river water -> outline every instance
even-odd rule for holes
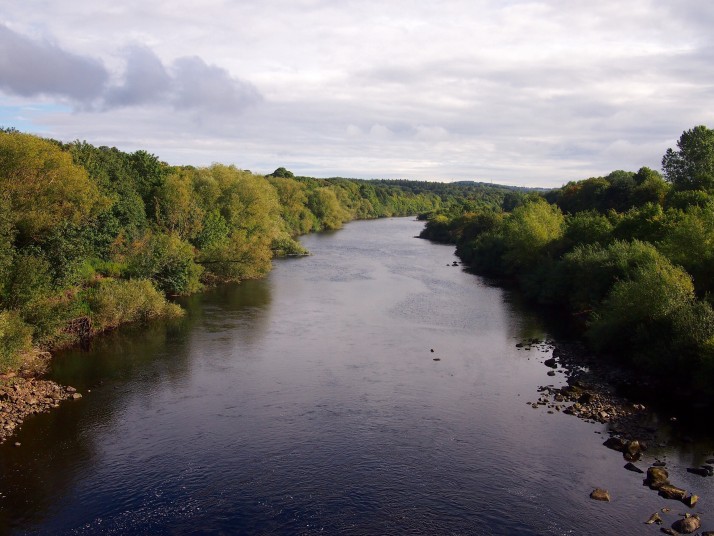
[[[303,237],[311,257],[277,261],[268,278],[219,288],[181,300],[188,314],[180,321],[120,330],[93,341],[91,351],[68,351],[54,359],[52,378],[78,388],[85,395],[53,412],[29,419],[15,438],[0,448],[0,532],[19,534],[533,534],[658,534],[657,528],[642,523],[662,506],[685,512],[682,503],[666,501],[642,485],[642,476],[623,470],[623,456],[602,446],[606,427],[529,407],[539,385],[564,383],[564,376],[548,377],[543,362],[549,353],[517,349],[519,340],[550,337],[536,317],[522,308],[511,294],[453,266],[453,248],[416,239],[422,223],[402,218],[350,223],[341,231]],[[683,468],[699,462],[711,445],[660,448],[655,454],[679,470],[676,483],[703,497],[695,511],[713,510],[711,480],[686,473]],[[588,498],[594,487],[607,488],[614,500],[605,504]]]

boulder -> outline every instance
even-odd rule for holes
[[[701,522],[698,516],[687,516],[682,519],[676,521],[672,526],[673,529],[680,533],[686,534],[690,534],[698,530],[701,526]]]
[[[602,444],[606,447],[616,451],[621,452],[625,449],[627,443],[624,439],[616,437],[610,437]]]
[[[665,468],[653,466],[647,469],[647,476],[644,483],[652,489],[655,490],[659,489],[661,486],[668,483],[668,473]]]
[[[687,494],[686,491],[671,484],[667,483],[664,483],[659,486],[658,490],[658,494],[664,498],[674,500],[684,501]]]
[[[550,358],[546,360],[545,359],[544,364],[547,366],[554,369],[558,366],[556,361],[554,358]]]

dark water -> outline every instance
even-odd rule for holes
[[[524,338],[549,336],[536,319],[517,305],[508,293],[447,264],[454,260],[452,248],[414,239],[422,224],[406,219],[350,223],[343,231],[304,238],[312,257],[279,261],[267,279],[217,289],[183,300],[188,317],[177,323],[122,330],[95,341],[91,352],[69,352],[54,360],[53,378],[77,387],[85,396],[54,412],[32,418],[9,444],[0,446],[0,530],[22,534],[658,534],[657,528],[642,523],[664,505],[683,512],[687,507],[661,498],[642,485],[642,477],[624,470],[621,455],[602,447],[604,427],[529,407],[539,385],[563,382],[563,376],[547,377],[543,353],[519,351],[514,345]],[[711,445],[697,443],[653,450],[652,454],[666,459],[677,483],[703,497],[696,511],[705,514],[714,510],[712,480],[685,473],[684,466],[701,463]],[[588,497],[594,487],[608,488],[614,502],[598,503]]]

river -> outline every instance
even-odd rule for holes
[[[454,266],[453,247],[415,239],[423,224],[407,218],[352,222],[342,230],[303,237],[311,257],[277,260],[268,278],[214,289],[180,300],[188,314],[180,321],[125,328],[94,340],[90,351],[68,351],[56,356],[50,377],[78,388],[84,398],[64,403],[58,410],[29,419],[14,438],[0,448],[0,529],[10,534],[472,534],[476,535],[657,534],[659,530],[642,522],[663,507],[685,512],[683,504],[664,500],[642,485],[642,476],[624,470],[621,454],[604,448],[605,426],[529,407],[539,385],[565,383],[562,373],[550,378],[542,362],[550,354],[516,348],[521,339],[551,337],[537,317],[520,306],[516,296]],[[696,512],[713,511],[711,481],[683,470],[706,454],[711,445],[698,443],[660,449],[656,454],[679,470],[676,483],[702,496]],[[588,496],[596,486],[610,490],[611,503],[593,501]]]

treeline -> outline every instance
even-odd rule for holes
[[[571,312],[594,350],[644,370],[684,382],[677,385],[681,391],[714,394],[714,171],[714,131],[700,125],[683,133],[675,149],[668,149],[661,162],[664,175],[645,167],[636,172],[616,171],[606,176],[577,181],[545,193],[510,193],[500,209],[431,215],[422,236],[457,244],[457,254],[479,274],[515,280],[530,299]]]
[[[112,147],[97,147],[85,142],[62,143],[7,129],[0,131],[0,372],[21,368],[43,351],[73,344],[98,332],[129,322],[182,313],[178,307],[166,300],[166,296],[196,292],[205,285],[259,277],[269,272],[274,256],[305,253],[295,238],[304,233],[339,228],[348,220],[417,214],[443,208],[459,195],[442,196],[431,191],[414,191],[405,185],[340,179],[322,180],[296,176],[281,167],[266,177],[219,163],[209,167],[169,166],[147,151],[124,152]],[[495,205],[501,202],[497,195],[490,198]]]

